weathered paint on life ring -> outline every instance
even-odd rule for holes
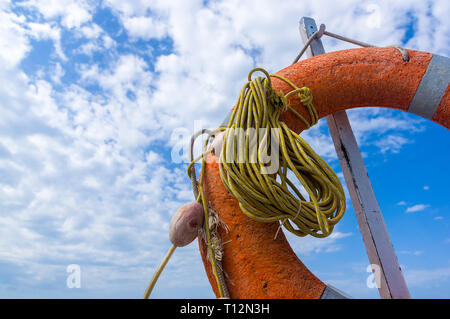
[[[298,87],[306,86],[312,91],[314,104],[320,118],[342,110],[369,106],[393,108],[420,115],[448,128],[450,127],[449,59],[424,52],[407,50],[410,57],[408,62],[404,62],[395,48],[365,48],[332,52],[301,61],[276,73],[290,80]],[[227,192],[221,181],[218,166],[213,154],[209,154],[205,172],[205,187],[208,203],[228,226],[229,231],[218,229],[223,242],[228,242],[225,246],[222,262],[226,282],[231,298],[302,298],[317,299],[321,298],[326,288],[325,284],[312,273],[296,256],[282,232],[274,239],[279,223],[261,223],[250,219],[240,210],[238,201]],[[206,245],[199,237],[199,246],[206,272],[214,292],[218,297],[218,292],[209,261],[206,258]],[[280,117],[292,130],[299,133],[306,128],[296,116],[289,112],[284,112]],[[308,120],[309,115],[297,97],[291,97],[288,101],[293,108]],[[286,93],[292,89],[288,84],[276,78],[272,78],[272,85],[276,90]]]

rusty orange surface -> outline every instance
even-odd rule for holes
[[[218,231],[223,242],[228,242],[224,247],[223,266],[226,277],[226,282],[231,298],[320,298],[326,286],[322,281],[312,274],[294,253],[281,230],[275,240],[275,236],[279,223],[262,223],[251,220],[240,210],[238,201],[227,192],[221,181],[217,162],[213,161],[214,155],[210,156],[205,172],[205,189],[209,204],[228,226],[230,232]],[[410,104],[432,57],[431,53],[409,50],[410,62],[404,62],[396,48],[364,48],[340,51],[321,55],[301,61],[276,73],[287,78],[299,87],[307,86],[311,90],[314,104],[320,118],[341,110],[367,106],[388,107],[406,111]],[[450,128],[450,95],[448,87],[432,120],[446,128]],[[217,288],[210,264],[206,257],[205,243],[199,237],[199,246],[206,272],[214,292],[218,296]],[[279,117],[294,131],[299,133],[306,127],[291,112],[285,112]],[[310,116],[297,97],[290,97],[289,104],[308,120]],[[293,89],[287,84],[276,78],[272,78],[273,87],[277,90],[286,93]]]
[[[326,285],[316,278],[297,257],[290,246],[281,230],[280,230],[275,240],[274,237],[280,223],[262,223],[250,219],[239,209],[239,203],[235,197],[227,192],[221,181],[217,162],[212,159],[215,155],[209,155],[208,163],[206,168],[204,185],[209,204],[227,225],[230,231],[226,232],[223,228],[219,229],[219,234],[224,244],[224,250],[223,267],[227,276],[226,281],[231,298],[320,298]],[[218,297],[218,292],[209,261],[205,260],[206,252],[206,244],[200,239],[200,250],[208,277],[215,293]]]

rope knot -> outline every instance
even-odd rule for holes
[[[305,87],[303,87],[298,90],[298,95],[301,101],[304,105],[311,104],[313,98],[309,88]]]

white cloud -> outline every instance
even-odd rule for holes
[[[116,43],[112,38],[107,35],[103,35],[102,38],[103,44],[106,49],[110,49],[113,48],[116,44]]]
[[[406,202],[405,201],[401,201],[396,204],[399,206],[405,206],[406,204]]]
[[[96,52],[103,52],[103,54],[105,50],[108,50],[113,49],[116,45],[116,43],[112,38],[107,35],[102,35],[101,37],[94,39],[92,39],[84,43],[75,50],[74,52],[78,54],[83,54],[90,57]]]
[[[45,19],[55,19],[61,16],[61,24],[67,28],[79,28],[83,24],[91,20],[92,16],[91,12],[92,8],[88,1],[80,0],[75,2],[70,0],[29,0],[18,4],[22,6],[35,9],[41,13]]]
[[[143,16],[139,17],[127,17],[123,19],[123,23],[128,33],[132,37],[137,38],[141,38],[147,40],[153,38],[160,38],[164,37],[167,33],[166,29],[166,25],[158,21],[151,17],[146,17]]]
[[[166,36],[170,25],[167,20],[167,13],[163,12],[161,5],[164,6],[164,2],[158,1],[154,1],[151,3],[139,0],[135,1],[128,1],[106,0],[104,5],[105,5],[111,8],[116,12],[129,36],[133,39],[139,39],[148,40],[153,38],[157,40]]]
[[[65,71],[62,67],[60,63],[58,61],[55,66],[53,71],[51,75],[51,78],[54,83],[61,84],[61,78],[65,75]]]
[[[421,204],[417,204],[412,206],[406,209],[406,213],[410,213],[415,212],[422,211],[429,207],[431,205]]]
[[[98,43],[94,41],[90,41],[90,42],[85,43],[78,48],[77,51],[77,52],[88,56],[92,56],[93,53],[97,51],[101,50],[101,48],[98,44]]]
[[[404,144],[412,143],[412,141],[402,136],[396,135],[389,135],[384,138],[376,142],[375,141],[375,145],[379,147],[382,153],[387,153],[385,152],[390,151],[393,153],[398,153]]]
[[[446,285],[448,280],[450,279],[450,268],[438,268],[436,269],[407,269],[404,271],[405,275],[405,279],[409,287],[420,287],[424,288],[431,287],[438,287],[442,285]]]
[[[142,91],[149,87],[144,62],[132,56],[124,57],[115,64],[110,73],[102,73],[100,79],[105,90],[116,91],[118,97],[107,101],[84,90],[76,85],[68,86],[61,92],[56,92],[50,83],[42,80],[34,82],[18,69],[0,69],[0,80],[4,83],[0,88],[0,137],[2,178],[0,184],[1,211],[6,213],[0,217],[0,226],[5,236],[0,239],[0,258],[2,262],[20,266],[27,271],[10,279],[28,278],[23,286],[31,289],[30,285],[48,284],[56,281],[65,282],[65,265],[75,262],[79,262],[86,280],[85,285],[91,289],[99,289],[99,296],[108,282],[125,278],[140,282],[144,273],[149,277],[159,263],[167,243],[166,233],[170,216],[182,203],[177,196],[190,190],[185,180],[185,171],[178,168],[170,169],[151,150],[146,157],[142,151],[153,137],[146,138],[139,130],[146,129],[152,116],[145,116],[146,96]],[[176,259],[180,258],[200,267],[201,259],[185,250],[180,250]],[[125,88],[135,90],[137,98],[135,102],[121,103]],[[136,287],[131,296],[139,297],[146,287],[144,282],[141,287]],[[172,274],[179,274],[182,270],[176,269]],[[201,276],[197,282],[207,281]],[[129,272],[130,267],[135,269],[136,273]],[[85,265],[89,260],[93,265]],[[106,76],[114,77],[116,82]]]
[[[7,7],[0,11],[0,62],[2,68],[11,68],[16,67],[19,62],[27,55],[31,48],[28,40],[26,36],[26,31],[21,26],[25,18],[9,11],[9,7],[5,5]]]
[[[428,186],[424,186],[423,188],[424,190],[428,190],[431,188]]]
[[[289,232],[285,231],[285,234],[289,241],[289,242],[296,253],[302,255],[307,255],[313,253],[317,254],[320,253],[329,253],[338,251],[342,249],[342,245],[338,243],[338,240],[348,237],[352,235],[352,233],[343,233],[335,230],[332,234],[325,238],[317,238],[309,236],[305,237],[297,237]]]
[[[108,6],[118,11],[118,12],[127,16],[131,16],[145,13],[149,10],[155,6],[160,4],[161,2],[160,0],[152,1],[152,3],[145,0],[132,0],[128,1],[114,0],[105,0],[104,3],[105,6]]]
[[[89,25],[86,25],[80,28],[81,35],[88,39],[93,39],[97,38],[101,35],[102,35],[104,31],[103,31],[101,27],[94,23],[93,23]]]
[[[379,149],[381,153],[398,153],[404,145],[414,142],[411,138],[411,133],[417,133],[423,130],[421,124],[422,120],[414,116],[397,111],[375,108],[357,109],[348,110],[349,120],[354,131],[358,144],[364,147],[364,145],[374,145]],[[402,134],[408,133],[408,138]]]

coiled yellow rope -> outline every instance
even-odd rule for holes
[[[283,221],[283,227],[298,236],[311,235],[315,237],[325,237],[331,234],[335,225],[343,216],[346,206],[344,191],[338,178],[328,164],[317,155],[305,141],[278,119],[281,112],[287,109],[293,112],[309,127],[317,122],[318,116],[312,102],[312,96],[308,88],[298,88],[290,81],[278,75],[272,75],[290,84],[294,89],[286,95],[280,95],[272,88],[269,74],[264,69],[256,68],[249,73],[248,83],[243,87],[229,122],[223,141],[219,164],[221,179],[228,191],[238,199],[242,211],[250,218],[263,222]],[[279,143],[279,167],[275,174],[266,174],[267,166],[264,156],[265,149],[270,149],[273,142]],[[287,104],[287,98],[296,93],[309,112],[312,120],[311,124]],[[306,199],[288,176],[290,170],[310,197]],[[258,70],[267,76],[251,79],[252,74]],[[248,134],[248,129],[256,129],[253,137]],[[244,149],[238,149],[235,145],[245,145]],[[275,137],[268,129],[276,132]],[[265,129],[260,133],[259,128]],[[257,135],[259,143],[255,141]],[[278,141],[271,141],[276,137]]]
[[[298,236],[311,235],[315,237],[325,237],[331,234],[335,225],[343,216],[346,206],[344,191],[339,179],[329,165],[318,156],[304,140],[279,120],[280,113],[288,109],[296,115],[308,128],[318,122],[318,114],[312,102],[312,96],[308,87],[299,88],[286,78],[275,74],[269,75],[264,69],[256,68],[249,73],[248,81],[242,89],[226,129],[221,127],[213,132],[225,131],[219,162],[221,180],[228,191],[238,199],[241,210],[250,218],[263,222],[282,221],[282,225],[289,231]],[[202,202],[205,214],[204,229],[208,255],[219,292],[219,297],[229,297],[220,263],[216,258],[217,245],[214,245],[212,236],[209,224],[210,211],[207,204],[207,200],[203,185],[206,155],[215,150],[208,148],[208,140],[204,144],[203,153],[191,161],[187,169],[188,174],[193,184],[194,195],[197,201]],[[288,105],[287,99],[296,93],[310,114],[311,123]],[[294,89],[285,95],[279,94],[272,88],[270,76],[279,78],[287,83]],[[173,245],[147,288],[144,298],[148,298],[160,273],[175,249]],[[268,149],[272,153],[279,151],[278,156],[272,157],[279,160],[277,171],[268,173],[265,153]],[[308,200],[304,197],[295,184],[287,175],[290,170],[308,194]],[[196,180],[194,164],[202,159],[200,182]],[[259,71],[267,77],[251,79],[252,74]],[[276,133],[274,142],[272,134],[273,129]],[[255,134],[248,134],[253,128]],[[278,145],[278,151],[272,146]],[[244,146],[241,150],[237,145]],[[203,135],[206,131],[198,133]]]

